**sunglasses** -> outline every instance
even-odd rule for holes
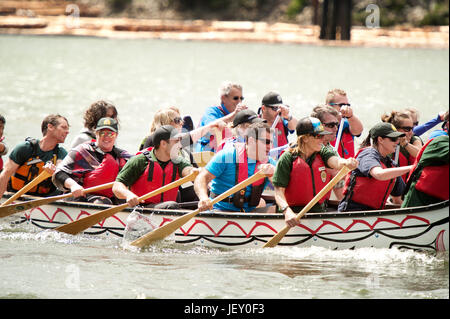
[[[417,121],[412,124],[415,126],[416,126],[420,123]]]
[[[240,96],[234,96],[232,99],[236,101],[238,100],[242,100],[240,101],[244,100],[244,97],[242,96],[238,97]]]
[[[329,105],[336,105],[340,107],[345,106],[351,106],[351,104],[347,103],[329,103]]]
[[[173,122],[176,124],[183,124],[184,122],[182,118],[181,117],[177,117],[173,119]]]
[[[271,139],[257,139],[263,143],[265,143],[267,145],[271,145],[272,141]]]
[[[407,127],[399,127],[399,129],[404,130],[402,131],[408,132],[412,131],[413,127],[405,126]]]
[[[278,111],[279,109],[279,107],[277,106],[267,106],[267,105],[265,106],[273,110],[274,111]]]
[[[324,126],[330,128],[337,127],[339,126],[339,122],[330,122],[328,123],[323,123]]]
[[[105,136],[110,137],[114,137],[118,134],[116,132],[110,131],[100,131],[99,133],[100,137],[104,137]]]

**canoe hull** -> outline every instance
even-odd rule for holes
[[[391,209],[380,211],[375,211],[344,213],[331,212],[325,213],[309,213],[301,219],[301,224],[291,229],[279,244],[279,246],[295,246],[302,247],[317,246],[332,249],[350,249],[363,247],[390,248],[394,247],[436,251],[447,251],[449,246],[449,202],[445,201],[434,205],[404,209]],[[172,237],[177,243],[192,244],[215,247],[260,247],[285,226],[284,217],[279,214],[252,213],[202,212],[176,231]],[[51,229],[107,208],[110,206],[60,201],[16,214],[20,217],[18,222],[28,222],[42,229]],[[126,209],[86,230],[84,234],[123,237],[131,209]],[[150,215],[153,224],[160,226],[190,211],[186,210],[163,210],[143,209],[144,215]]]

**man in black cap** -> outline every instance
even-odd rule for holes
[[[131,208],[142,203],[138,202],[138,198],[150,192],[192,173],[194,169],[190,162],[178,154],[181,147],[180,143],[182,135],[177,129],[170,125],[165,125],[160,127],[153,133],[152,137],[154,148],[137,155],[130,159],[119,174],[113,187],[114,194],[120,199],[125,199]],[[147,199],[144,203],[146,207],[151,207],[165,209],[175,209],[179,208],[179,204],[177,203],[178,187],[151,198]]]
[[[271,91],[264,96],[262,100],[262,104],[258,112],[261,118],[267,120],[267,124],[273,129],[276,135],[276,139],[274,141],[274,147],[280,147],[288,144],[288,136],[290,133],[294,133],[297,124],[297,120],[290,114],[290,110],[288,105],[283,104],[281,96],[276,92]]]
[[[261,118],[253,111],[249,109],[244,109],[246,110],[239,111],[234,118],[232,127],[233,129],[233,135],[230,137],[224,139],[217,149],[217,152],[224,148],[227,144],[231,143],[240,142],[244,143],[248,128],[251,124],[256,123],[267,123],[267,121]]]

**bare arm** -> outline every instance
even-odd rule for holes
[[[383,169],[383,168],[378,166],[371,169],[369,173],[371,176],[378,180],[389,180],[405,174],[409,172],[412,166],[411,165],[409,166],[395,167],[391,168],[387,168]]]
[[[116,181],[113,185],[112,190],[115,196],[119,199],[126,199],[127,202],[130,207],[133,207],[140,204],[139,200],[138,199],[139,197],[128,189],[128,188],[125,184]]]
[[[289,207],[283,212],[283,213],[285,217],[285,221],[288,226],[292,227],[298,224],[299,223],[295,220],[296,215],[289,206],[286,199],[285,194],[285,188],[283,187],[276,187],[275,185],[275,200],[279,208],[283,208],[287,206]]]
[[[5,164],[1,173],[0,174],[0,199],[1,199],[5,191],[6,191],[8,182],[11,177],[15,173],[19,166],[19,165],[10,159],[8,158]]]
[[[344,159],[337,156],[332,156],[332,157],[328,159],[327,164],[330,168],[335,169],[341,169],[344,165],[348,167],[349,169],[353,170],[357,168],[359,163],[355,158],[352,158]]]
[[[199,199],[198,207],[201,211],[205,210],[212,209],[212,205],[207,192],[208,188],[208,184],[215,178],[215,176],[205,169],[201,169],[201,170],[194,182],[194,189]]]

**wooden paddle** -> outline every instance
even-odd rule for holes
[[[202,152],[196,152],[192,153],[192,155],[196,164],[199,166],[197,167],[204,167],[215,154],[214,152],[208,151],[204,151]]]
[[[8,216],[13,214],[19,212],[26,210],[43,205],[45,205],[53,202],[59,200],[72,196],[72,193],[65,194],[49,197],[13,204],[2,207],[0,207],[0,218]],[[101,190],[111,188],[115,182],[109,182],[111,183],[104,184],[89,188],[85,189],[84,192],[87,193],[95,192]]]
[[[55,230],[66,233],[74,235],[82,231],[119,212],[130,206],[126,203],[121,205],[115,206],[98,212],[80,219],[55,228]],[[194,172],[182,178],[155,190],[144,195],[138,198],[139,202],[155,196],[159,194],[163,193],[171,189],[179,186],[187,182],[194,180],[198,173],[197,169]]]
[[[39,175],[30,182],[23,187],[12,196],[0,205],[0,207],[4,207],[4,206],[8,205],[15,200],[32,188],[44,180],[51,176],[52,175],[45,170],[43,170]]]
[[[325,195],[347,174],[351,170],[345,165],[337,174],[318,194],[298,213],[295,218],[297,222],[323,197]],[[287,233],[291,227],[286,225],[284,228],[275,235],[263,246],[264,248],[269,247],[273,247],[277,245]]]
[[[132,242],[131,241],[131,245],[141,248],[145,247],[155,241],[163,239],[171,234],[186,223],[191,219],[197,215],[201,211],[198,209],[179,217],[168,223],[146,234]],[[265,175],[262,171],[258,171],[257,173],[238,184],[222,194],[216,197],[212,201],[212,205],[226,198],[247,186],[251,184],[260,179],[265,177]]]

